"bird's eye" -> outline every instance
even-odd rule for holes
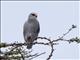
[[[34,16],[35,16],[35,14],[31,14]]]
[[[34,14],[33,14],[32,15],[36,17],[38,16]]]

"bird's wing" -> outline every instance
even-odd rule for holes
[[[40,31],[40,26],[38,22],[38,24],[37,31],[35,32],[39,33]]]
[[[25,36],[28,31],[28,27],[29,29],[28,25],[28,24],[29,23],[25,22],[23,28],[23,35]]]

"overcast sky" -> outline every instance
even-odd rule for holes
[[[72,30],[68,35],[63,38],[68,39],[78,36],[79,38],[79,9],[80,5],[79,2],[63,2],[59,1],[61,2],[56,1],[50,2],[35,2],[19,1],[13,1],[15,2],[11,1],[12,2],[8,1],[1,1],[1,42],[11,43],[16,41],[20,42],[24,42],[23,33],[23,25],[26,20],[27,20],[28,16],[31,12],[36,12],[38,14],[38,18],[37,18],[40,24],[40,31],[39,36],[43,36],[48,38],[55,39],[59,38],[59,36],[62,36],[65,32],[69,31],[68,30],[71,26],[73,24],[77,25],[77,28]],[[54,47],[55,50],[53,54],[52,60],[55,59],[55,60],[60,59],[58,60],[62,59],[60,60],[64,59],[63,60],[65,59],[70,60],[68,59],[73,60],[78,60],[79,58],[79,50],[80,46],[77,45],[80,45],[76,43],[72,43],[70,44],[66,42],[62,42],[58,41],[59,45],[55,46]],[[32,47],[34,54],[37,50],[37,52],[42,52],[46,51],[47,53],[41,56],[34,59],[35,60],[45,60],[48,56],[50,52],[50,48],[49,46],[35,45],[34,47],[33,45],[33,49]]]

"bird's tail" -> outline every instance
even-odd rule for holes
[[[32,44],[28,44],[27,47],[27,49],[31,49],[32,48]]]
[[[31,49],[32,47],[32,40],[31,36],[28,36],[27,39],[28,42],[27,49]]]

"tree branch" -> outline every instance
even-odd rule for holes
[[[29,58],[29,57],[32,57],[30,59],[33,59],[33,58],[37,57],[45,53],[45,52],[40,54],[28,55],[25,56],[25,53],[23,53],[25,51],[23,50],[22,46],[27,46],[28,44],[27,43],[10,43],[10,44],[7,44],[7,43],[0,43],[0,48],[5,48],[6,47],[12,46],[11,50],[7,52],[4,53],[2,51],[0,51],[0,54],[2,54],[3,56],[0,56],[0,59],[8,59],[8,60],[12,58],[12,59],[18,59],[19,58],[19,59],[22,58],[23,60],[25,60],[24,58],[26,57]],[[80,38],[76,37],[75,38],[72,38],[67,40],[67,39],[63,39],[65,35],[66,36],[67,34],[70,33],[70,31],[72,31],[73,29],[77,27],[75,25],[72,25],[72,27],[65,33],[60,37],[58,39],[52,40],[46,37],[37,37],[37,39],[41,39],[41,40],[44,39],[44,40],[47,40],[49,42],[45,43],[45,42],[33,42],[33,43],[31,43],[31,44],[35,45],[35,44],[47,45],[51,47],[51,51],[47,59],[47,60],[50,60],[52,56],[54,50],[53,47],[54,45],[58,45],[59,43],[55,43],[59,41],[66,41],[70,43],[72,42],[77,42],[77,43],[80,43]],[[17,56],[15,56],[17,54]],[[19,53],[20,55],[18,55]],[[12,55],[11,57],[10,55]],[[15,54],[15,55],[14,55]]]

